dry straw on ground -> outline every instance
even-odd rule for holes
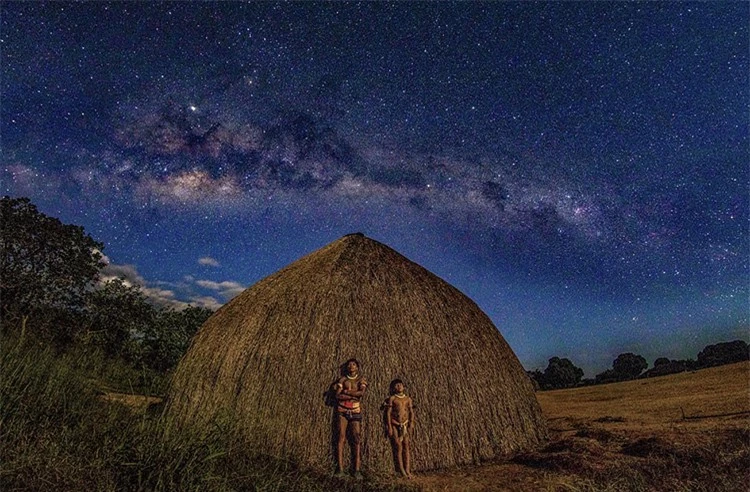
[[[339,365],[352,356],[360,360],[363,374],[370,384],[364,401],[363,462],[368,472],[392,473],[393,467],[389,445],[383,434],[380,405],[388,395],[389,380],[398,377],[405,381],[418,409],[413,436],[413,469],[417,471],[454,466],[499,457],[535,447],[546,438],[547,430],[531,385],[519,361],[487,316],[470,299],[441,279],[381,243],[354,233],[306,256],[252,286],[213,315],[199,331],[175,373],[169,395],[166,415],[178,425],[199,425],[223,416],[238,424],[252,447],[272,455],[288,457],[324,471],[332,467],[331,436],[332,408],[326,405],[322,394],[339,375]]]

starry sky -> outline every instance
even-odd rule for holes
[[[656,357],[693,358],[706,344],[748,337],[749,38],[750,4],[743,2],[607,2],[241,3],[237,2],[83,3],[5,2],[1,4],[0,67],[1,193],[29,197],[44,213],[81,226],[105,246],[107,276],[123,276],[141,285],[154,302],[176,307],[190,303],[215,309],[252,284],[306,254],[352,232],[361,232],[394,248],[460,289],[489,315],[527,369],[545,368],[551,356],[568,357],[592,378],[625,351],[640,353],[652,364]]]

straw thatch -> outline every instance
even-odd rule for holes
[[[358,234],[347,235],[253,285],[214,314],[200,329],[173,376],[166,413],[177,425],[201,424],[219,416],[230,416],[239,426],[248,443],[259,451],[293,459],[316,468],[329,469],[332,465],[331,436],[332,408],[326,405],[322,394],[339,375],[339,365],[353,356],[360,360],[362,375],[370,382],[363,404],[363,468],[370,471],[393,472],[391,452],[383,433],[380,404],[388,395],[389,382],[396,377],[403,379],[417,407],[412,443],[413,451],[412,469],[416,471],[454,466],[507,455],[538,445],[546,436],[546,428],[530,380],[505,340],[477,305],[451,285],[381,243]]]

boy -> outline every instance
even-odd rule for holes
[[[404,393],[405,386],[402,380],[398,379],[394,379],[390,385],[390,391],[391,395],[386,401],[386,412],[387,434],[391,442],[394,457],[394,461],[400,474],[411,479],[410,460],[409,433],[413,427],[415,415],[412,399]]]
[[[359,373],[359,362],[355,359],[351,359],[344,363],[342,370],[343,376],[332,386],[335,392],[337,404],[336,409],[337,428],[338,432],[337,441],[337,467],[336,476],[343,476],[343,451],[348,428],[351,434],[351,444],[352,448],[354,477],[362,480],[361,467],[361,428],[362,414],[361,401],[364,396],[367,383]]]

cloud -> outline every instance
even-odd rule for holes
[[[102,255],[106,266],[100,271],[100,283],[104,283],[118,279],[122,279],[123,283],[129,287],[138,286],[148,301],[155,306],[179,310],[184,309],[191,305],[216,310],[223,304],[212,296],[200,295],[195,292],[194,284],[196,283],[190,275],[185,277],[186,282],[176,283],[157,281],[149,282],[141,276],[135,265],[123,264],[114,264],[106,255]],[[240,284],[233,282],[216,283],[220,295],[226,296]]]
[[[157,306],[171,308],[179,310],[188,307],[189,303],[178,300],[174,291],[155,287],[141,286],[141,290],[148,300],[153,304]]]
[[[218,282],[207,280],[196,280],[195,284],[206,289],[216,291],[223,297],[228,300],[229,300],[244,291],[246,287],[234,281],[226,281]]]
[[[220,263],[215,259],[207,256],[208,257],[203,257],[199,258],[198,263],[202,265],[215,267],[219,267]]]
[[[136,286],[140,286],[142,287],[146,285],[145,279],[138,273],[137,268],[133,265],[123,264],[121,265],[112,263],[110,259],[106,255],[102,255],[105,265],[100,274],[100,280],[105,283],[117,279],[122,279],[124,284],[129,287]]]
[[[218,310],[223,304],[218,301],[213,297],[209,296],[195,296],[188,299],[187,303],[191,305],[196,307],[200,307],[210,309],[214,311]]]
[[[179,300],[173,290],[152,286],[138,273],[137,268],[133,265],[120,265],[111,263],[108,257],[104,256],[104,259],[107,264],[100,272],[100,283],[106,283],[120,278],[126,286],[131,287],[138,286],[149,302],[156,306],[177,309],[183,309],[187,307],[189,303]]]

